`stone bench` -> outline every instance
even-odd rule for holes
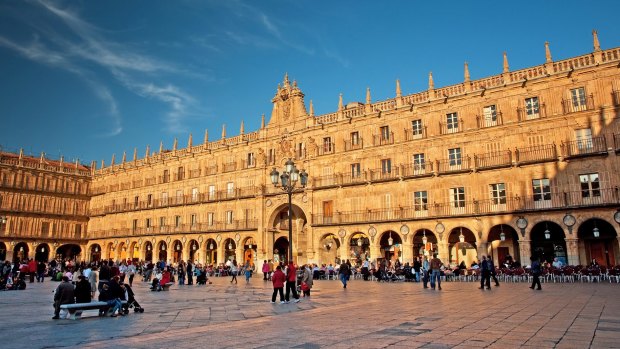
[[[99,301],[94,302],[84,303],[64,304],[60,306],[60,310],[66,310],[70,314],[70,318],[74,320],[81,318],[82,312],[85,310],[99,310],[101,316],[101,311],[105,311],[107,315],[109,309],[109,305],[105,302]],[[125,305],[127,304],[127,300],[121,300],[122,304]]]

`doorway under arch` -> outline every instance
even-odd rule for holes
[[[363,233],[358,231],[359,232],[354,232],[351,236],[349,243],[350,246],[349,257],[352,263],[357,265],[361,264],[364,260],[370,260],[370,240],[367,235]]]
[[[340,246],[340,242],[338,238],[333,233],[329,233],[324,235],[320,243],[320,248],[319,259],[322,264],[327,264],[334,263],[337,265],[341,263],[338,253]]]
[[[81,248],[79,245],[73,244],[66,244],[59,246],[56,250],[56,256],[67,260],[76,260],[81,254]]]
[[[161,241],[159,244],[158,249],[158,261],[163,261],[167,263],[167,258],[168,254],[167,249],[167,245],[165,241]]]
[[[93,262],[97,262],[101,260],[101,246],[98,244],[93,244],[90,248],[90,261]]]
[[[50,249],[49,245],[46,243],[40,243],[35,249],[35,260],[38,261],[48,262],[49,261]]]
[[[493,264],[497,266],[506,265],[512,265],[515,259],[518,260],[522,260],[521,255],[519,257],[518,234],[514,228],[506,224],[501,224],[492,227],[489,233],[488,240],[489,243],[488,248],[488,255],[490,255],[495,263]]]
[[[285,262],[288,261],[288,255],[289,243],[287,238],[285,237],[280,237],[274,242],[273,251],[273,260],[275,265],[276,265],[281,262]]]
[[[149,262],[153,262],[153,245],[150,241],[146,241],[144,245],[144,249],[145,257],[144,256],[145,261]]]
[[[177,263],[182,259],[183,245],[181,241],[179,240],[175,240],[172,244],[173,251],[172,252],[172,259],[173,263]]]
[[[0,261],[4,261],[6,260],[7,248],[5,243],[4,242],[0,242]]]
[[[474,233],[466,227],[457,227],[451,230],[448,240],[449,248],[450,264],[457,265],[464,261],[466,266],[470,266],[473,262],[478,260],[476,239]]]
[[[581,261],[581,264],[590,264],[594,258],[600,266],[616,266],[618,253],[617,235],[613,226],[605,220],[594,218],[586,221],[581,224],[578,229],[578,236],[586,261]],[[595,230],[599,233],[597,238],[594,233]]]
[[[15,245],[13,249],[13,262],[20,262],[25,260],[29,255],[29,249],[28,245],[24,242],[20,242]]]
[[[213,239],[207,239],[205,246],[206,247],[205,262],[208,265],[212,265],[216,266],[218,262],[217,254],[217,250],[218,246],[216,241]]]
[[[552,263],[554,258],[556,258],[566,266],[568,263],[564,230],[556,223],[548,221],[538,222],[532,229],[531,234],[531,248],[532,256],[540,259],[541,262],[545,262]],[[523,259],[527,258],[527,256],[521,256]]]
[[[381,236],[380,241],[380,246],[382,258],[393,263],[402,258],[402,240],[399,234],[391,230],[389,230],[384,232]]]
[[[427,229],[418,229],[414,234],[412,239],[413,247],[413,253],[415,258],[417,256],[422,258],[426,256],[426,257],[430,258],[436,249],[438,240],[435,234],[431,230]]]

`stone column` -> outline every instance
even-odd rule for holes
[[[519,245],[519,253],[518,260],[521,264],[522,265],[529,265],[530,263],[531,251],[531,240],[520,240],[518,241]],[[517,257],[518,256],[513,257],[516,259]]]
[[[579,258],[578,239],[576,238],[566,238],[565,241],[566,241],[568,265],[577,265],[582,264],[579,262]]]
[[[487,242],[479,242],[477,248],[477,260],[481,261],[481,256],[487,256],[488,254],[488,249],[489,243]]]
[[[377,240],[377,242],[375,243],[371,243],[370,248],[370,253],[371,261],[375,261],[378,259],[376,258],[380,258],[384,257],[381,254],[380,247]]]

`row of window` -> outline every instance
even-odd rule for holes
[[[601,196],[599,177],[598,173],[582,174],[579,177],[582,198],[588,198]],[[542,203],[551,200],[551,190],[550,181],[548,178],[532,179],[532,183],[533,201]],[[507,204],[506,183],[493,183],[488,186],[489,197],[491,205],[503,205]],[[449,189],[449,200],[450,206],[456,209],[464,208],[466,204],[466,192],[465,187],[455,187]],[[413,194],[413,204],[414,210],[420,212],[428,210],[428,206],[429,198],[428,191],[415,191]],[[327,217],[333,216],[333,201],[323,201],[323,215]],[[383,204],[384,208],[391,208],[391,203],[390,194],[386,194]]]
[[[216,185],[209,185],[207,195],[208,193],[207,200],[214,200],[217,198],[216,189]],[[160,205],[167,205],[169,202],[169,192],[165,191],[160,193],[159,202]],[[233,182],[228,182],[226,185],[226,196],[233,197],[235,194],[235,187]],[[191,188],[191,202],[197,202],[200,200],[198,188]],[[177,189],[175,195],[175,202],[182,202],[183,200],[184,194],[182,189]],[[148,207],[154,206],[154,199],[153,194],[147,194],[146,203]],[[137,207],[140,205],[140,196],[134,196],[134,206]],[[126,206],[128,203],[126,197],[123,201],[123,205]],[[112,200],[112,206],[116,206],[116,200]]]
[[[234,221],[234,211],[228,210],[223,213],[222,221],[226,224],[232,224]],[[216,222],[215,217],[215,212],[207,212],[206,219],[206,226],[214,226]],[[178,228],[183,225],[183,218],[180,214],[173,217],[172,227]],[[199,224],[198,215],[196,214],[189,214],[189,222],[190,226],[194,227]],[[154,221],[150,218],[146,218],[144,222],[144,227],[148,229],[154,227]],[[159,217],[159,227],[164,227],[168,226],[167,217]],[[139,223],[138,219],[134,219],[132,224],[132,228],[134,231],[139,228]],[[252,212],[249,210],[245,211],[246,218],[250,216]]]

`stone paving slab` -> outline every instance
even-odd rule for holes
[[[96,311],[85,312],[81,321],[53,320],[52,293],[57,284],[50,282],[29,284],[25,291],[0,292],[0,308],[3,312],[2,348],[176,348],[455,348],[620,348],[620,284],[543,284],[543,291],[532,291],[523,283],[509,283],[489,290],[478,290],[475,283],[444,283],[442,291],[424,290],[419,283],[383,283],[355,280],[344,290],[338,281],[316,281],[312,297],[296,304],[270,304],[271,284],[255,278],[249,283],[230,284],[227,278],[213,278],[213,284],[200,286],[173,286],[169,292],[150,292],[147,283],[135,282],[136,298],[145,309],[143,314],[131,312],[128,317],[99,318]]]

